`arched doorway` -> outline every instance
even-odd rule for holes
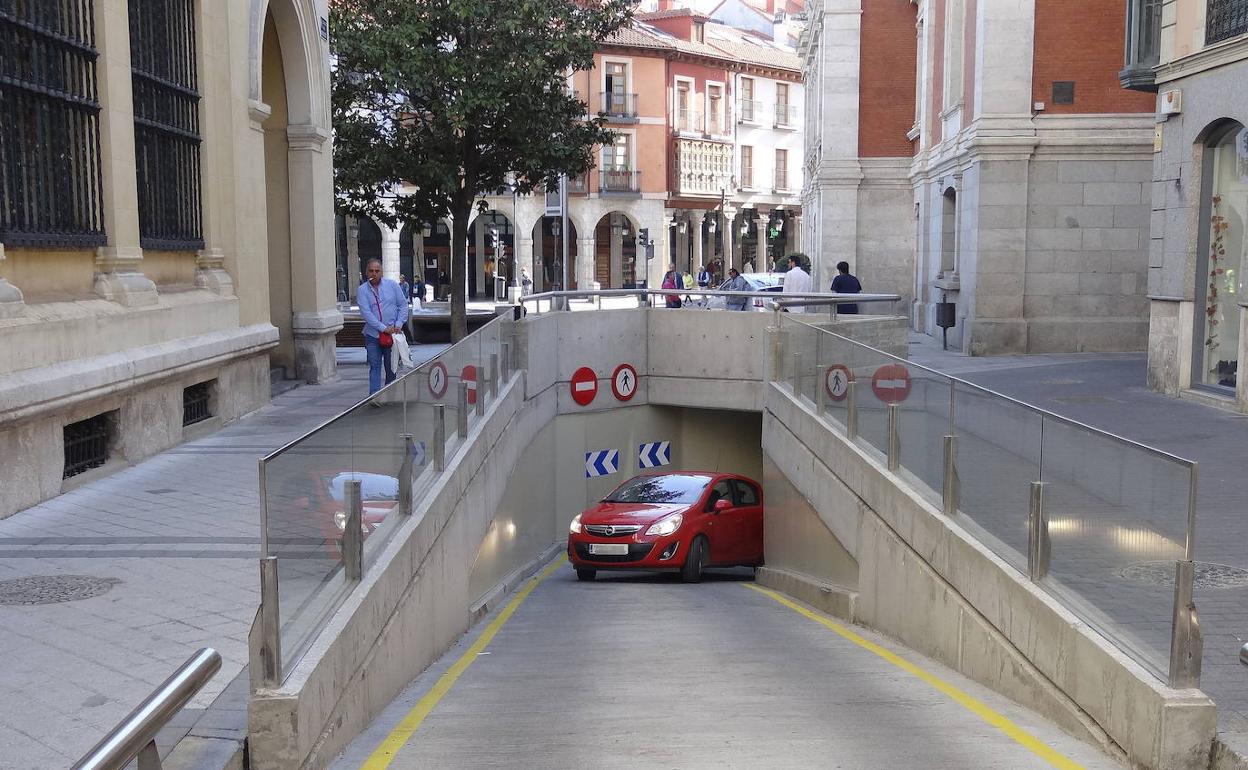
[[[620,288],[635,288],[639,280],[645,280],[645,265],[638,267],[636,242],[637,226],[628,215],[619,211],[613,211],[601,217],[595,228],[595,279],[603,289]]]
[[[533,290],[537,292],[562,290],[564,274],[563,265],[563,248],[566,240],[568,255],[568,274],[569,290],[576,288],[575,264],[578,253],[577,229],[570,217],[567,221],[569,233],[562,233],[561,217],[545,217],[536,223],[533,230],[534,252],[534,261]]]

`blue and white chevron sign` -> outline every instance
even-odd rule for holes
[[[586,453],[585,468],[585,478],[593,478],[612,474],[618,472],[619,450],[603,450]]]
[[[639,467],[643,469],[671,465],[670,442],[666,441],[639,444],[638,456]]]

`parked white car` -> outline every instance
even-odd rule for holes
[[[742,275],[749,285],[751,291],[778,293],[782,292],[783,278],[783,273],[747,273]],[[700,305],[705,309],[725,310],[727,298],[722,296],[707,297]],[[751,309],[755,311],[767,312],[766,299],[760,297],[756,297],[751,300],[752,305]],[[717,287],[721,290],[726,290],[727,280]]]

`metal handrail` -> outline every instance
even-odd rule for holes
[[[122,770],[133,760],[138,759],[138,770],[160,770],[161,764],[155,743],[155,736],[165,725],[221,668],[221,655],[211,648],[202,648],[192,656],[73,766],[73,770]]]
[[[682,295],[740,297],[759,297],[773,300],[775,304],[783,306],[810,304],[848,304],[889,301],[897,302],[902,298],[896,294],[837,294],[825,292],[793,293],[780,295],[773,291],[730,291],[694,288],[690,289],[679,288],[657,289],[614,289],[551,291],[526,295],[520,298],[520,304],[560,298],[624,297]],[[785,300],[777,300],[782,295]]]

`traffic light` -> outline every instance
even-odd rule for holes
[[[649,244],[649,237],[648,228],[639,228],[636,241],[638,245],[645,247]]]

